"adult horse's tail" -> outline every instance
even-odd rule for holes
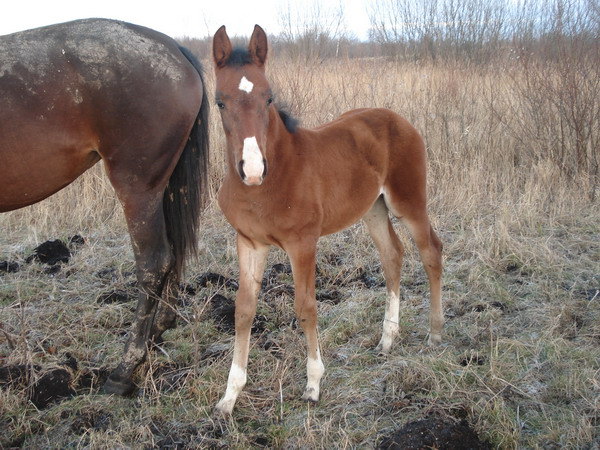
[[[181,274],[184,264],[185,257],[190,253],[195,253],[197,244],[197,233],[200,214],[206,200],[208,191],[208,166],[209,148],[208,125],[208,102],[201,64],[188,49],[180,46],[180,50],[198,72],[202,83],[202,99],[199,111],[189,136],[185,147],[171,176],[163,198],[163,208],[168,239],[175,258],[175,271],[177,278]]]

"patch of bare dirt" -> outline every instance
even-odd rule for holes
[[[492,449],[488,443],[481,441],[475,432],[465,420],[457,423],[448,419],[436,418],[427,418],[407,423],[401,428],[384,437],[379,444],[377,448],[381,450],[409,450],[428,449],[451,450],[483,450]]]
[[[99,389],[109,375],[109,370],[105,368],[95,369],[79,369],[77,361],[71,356],[67,354],[60,367],[45,369],[38,365],[15,365],[0,367],[0,389],[6,389],[10,388],[22,390],[27,397],[39,410],[71,397]]]
[[[44,242],[34,249],[33,254],[26,258],[26,262],[29,263],[35,260],[52,266],[61,262],[63,263],[67,263],[71,257],[71,253],[69,249],[62,240],[56,240],[50,241],[51,240]]]
[[[5,261],[0,261],[0,273],[14,273],[19,271],[20,270],[20,266],[17,262],[13,261],[3,260]]]

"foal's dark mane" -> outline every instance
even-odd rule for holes
[[[235,67],[241,67],[245,65],[252,64],[252,56],[247,48],[239,47],[235,47],[224,64],[224,66]],[[291,133],[296,133],[299,123],[299,121],[288,113],[285,107],[278,107],[278,113],[285,126],[286,130]]]
[[[252,58],[250,53],[248,49],[240,47],[235,47],[232,51],[227,60],[225,61],[224,66],[236,67],[240,67],[252,63]]]
[[[295,133],[297,131],[299,124],[299,120],[290,115],[284,108],[278,107],[278,113],[285,126],[286,130],[291,133]]]

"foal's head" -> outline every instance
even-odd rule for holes
[[[228,149],[228,157],[244,183],[250,186],[261,184],[267,172],[267,162],[265,156],[270,107],[273,101],[272,93],[265,75],[265,64],[267,56],[267,38],[263,29],[256,24],[247,49],[233,49],[224,26],[220,27],[213,38],[213,54],[216,78],[216,101],[220,111]]]

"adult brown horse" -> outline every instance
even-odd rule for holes
[[[315,256],[318,237],[344,229],[363,217],[380,254],[389,294],[379,349],[384,353],[388,353],[399,326],[399,287],[403,248],[388,217],[388,211],[405,222],[416,242],[430,281],[431,303],[429,343],[440,343],[443,324],[441,301],[442,244],[430,225],[426,207],[426,154],[423,142],[417,131],[404,119],[391,111],[383,109],[363,109],[351,111],[332,122],[312,130],[295,128],[287,116],[273,106],[273,95],[266,78],[267,38],[260,26],[255,26],[248,49],[233,50],[224,26],[216,32],[212,43],[216,77],[216,96],[226,137],[228,169],[218,197],[220,206],[228,220],[238,232],[237,243],[240,271],[239,289],[236,301],[234,354],[226,392],[217,405],[218,412],[230,413],[245,382],[251,324],[256,311],[257,299],[269,246],[275,245],[285,250],[290,257],[295,285],[295,311],[306,336],[308,350],[307,369],[308,380],[303,399],[318,401],[320,380],[324,371],[317,339],[315,285]]]
[[[205,192],[208,150],[207,116],[208,108],[200,65],[194,57],[172,39],[154,30],[122,22],[102,19],[88,19],[40,28],[0,37],[0,212],[17,209],[40,201],[67,185],[100,160],[123,206],[133,248],[140,291],[135,320],[121,363],[111,375],[105,386],[106,392],[124,394],[133,390],[132,373],[145,357],[149,340],[158,338],[173,322],[175,315],[176,287],[185,256],[195,248],[198,219]]]

